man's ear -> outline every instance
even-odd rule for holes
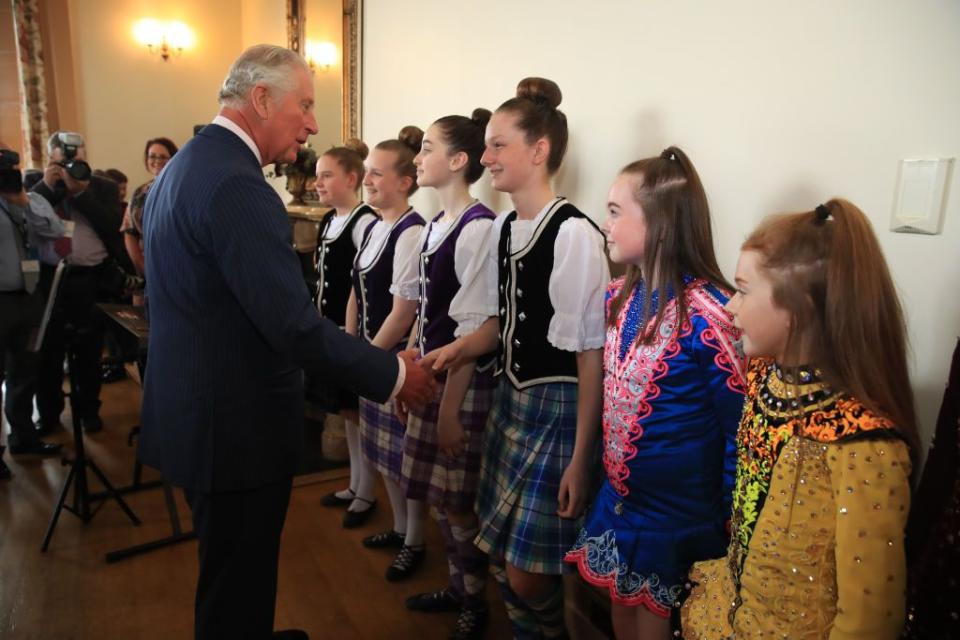
[[[251,91],[251,95],[250,102],[255,112],[260,119],[266,119],[271,111],[271,99],[269,87],[257,84]]]

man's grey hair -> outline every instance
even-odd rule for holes
[[[79,133],[64,131],[57,131],[51,135],[47,142],[47,150],[49,155],[53,154],[54,150],[64,148],[64,142],[61,136],[67,139],[68,142],[76,146],[84,146],[85,142],[83,136]]]
[[[241,108],[249,99],[250,91],[258,84],[265,85],[282,93],[292,90],[297,83],[293,72],[298,66],[310,71],[306,61],[296,52],[280,46],[261,44],[248,48],[232,65],[219,92],[218,100],[221,105],[233,108]]]

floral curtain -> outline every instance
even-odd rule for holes
[[[24,151],[21,167],[28,168],[42,168],[46,163],[46,142],[49,135],[47,113],[47,97],[44,73],[42,44],[37,0],[12,0],[14,25],[18,57],[21,104],[21,120],[23,129]]]

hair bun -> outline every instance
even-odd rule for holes
[[[420,152],[422,142],[425,132],[418,127],[413,125],[409,125],[402,128],[396,138],[416,154]]]
[[[359,155],[361,159],[365,159],[369,152],[368,146],[361,140],[357,138],[350,138],[343,142],[343,147],[352,151]]]
[[[477,108],[472,111],[471,118],[472,121],[478,128],[485,129],[492,115],[492,112],[484,108]]]
[[[558,85],[551,80],[538,77],[528,77],[519,82],[516,93],[517,97],[527,99],[551,109],[556,109],[560,104],[562,100],[562,94]]]

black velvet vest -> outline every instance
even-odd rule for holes
[[[392,309],[393,296],[389,291],[393,278],[393,264],[397,241],[403,232],[413,226],[422,226],[426,223],[420,215],[410,208],[394,225],[380,251],[371,264],[362,269],[357,268],[360,256],[369,241],[374,224],[367,228],[362,245],[356,256],[353,272],[353,286],[357,301],[358,325],[358,336],[368,342],[372,341]],[[406,336],[401,343],[406,344]]]
[[[495,214],[480,203],[475,203],[467,210],[433,249],[428,250],[429,238],[425,241],[420,254],[420,294],[418,347],[425,353],[453,342],[456,323],[449,315],[450,304],[460,289],[461,284],[457,277],[455,266],[455,247],[461,232],[468,223],[478,219],[494,220]],[[442,212],[433,221],[439,220],[443,216]]]
[[[539,223],[529,243],[513,253],[509,252],[510,245],[511,223],[517,216],[515,211],[508,214],[501,229],[498,254],[498,284],[500,333],[498,343],[497,376],[504,372],[516,389],[522,389],[533,385],[555,382],[577,382],[576,353],[555,348],[547,339],[548,328],[555,311],[549,297],[549,282],[554,264],[554,249],[560,226],[569,218],[590,218],[565,201],[560,199]]]
[[[322,218],[319,229],[316,259],[318,276],[317,291],[317,307],[321,314],[341,327],[345,325],[346,306],[351,287],[351,272],[357,251],[352,238],[354,229],[359,220],[366,214],[377,214],[372,208],[362,202],[350,213],[349,217],[337,235],[331,238],[324,238],[327,229],[336,214],[336,210],[331,210]]]

